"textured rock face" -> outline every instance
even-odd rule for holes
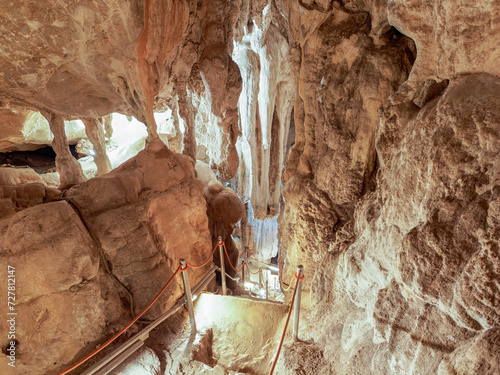
[[[0,218],[0,258],[3,264],[16,266],[18,327],[18,368],[26,373],[35,374],[55,373],[90,351],[106,336],[114,332],[144,308],[158,293],[179,265],[179,259],[184,257],[192,264],[200,264],[210,255],[211,243],[202,183],[195,179],[193,166],[189,157],[172,153],[157,139],[148,149],[110,173],[90,180],[67,191],[65,199],[43,204],[35,198],[26,200],[34,206]],[[147,318],[156,318],[172,306],[182,294],[180,276],[146,315]],[[38,182],[12,186],[25,192],[42,185]],[[196,283],[205,270],[190,271],[191,282]],[[2,321],[0,328],[3,336],[7,337],[8,324]],[[1,279],[7,285],[7,272],[1,271]],[[5,287],[1,295],[7,300]]]
[[[486,130],[495,128],[500,118],[494,93],[498,89],[499,79],[485,74],[454,77],[442,96],[429,102],[421,109],[412,103],[413,92],[395,94],[383,105],[377,143],[381,164],[377,191],[367,196],[357,212],[356,229],[357,240],[339,259],[333,278],[327,272],[319,277],[313,287],[313,299],[319,300],[329,293],[320,283],[332,283],[334,292],[355,305],[346,310],[347,318],[340,317],[342,349],[348,353],[359,352],[366,357],[355,366],[371,373],[437,373],[453,373],[450,369],[461,369],[458,373],[468,373],[456,358],[455,350],[473,352],[470,366],[481,366],[481,358],[498,344],[486,334],[487,345],[479,333],[498,327],[499,314],[497,300],[500,292],[499,275],[497,206],[498,196],[497,162],[498,132]],[[492,373],[498,370],[498,357],[493,357],[485,368]],[[363,349],[369,342],[371,350]]]
[[[336,6],[325,9],[304,7],[292,1],[287,7],[290,14],[290,34],[294,48],[292,52],[293,68],[296,73],[296,90],[300,93],[295,102],[295,143],[290,152],[285,168],[284,181],[286,185],[283,193],[286,208],[281,220],[280,230],[283,247],[289,250],[288,257],[294,267],[300,262],[295,256],[318,261],[325,252],[338,251],[343,241],[349,244],[354,208],[357,201],[369,188],[370,182],[376,171],[376,152],[374,142],[377,125],[377,110],[384,100],[405,81],[413,60],[414,53],[412,41],[386,26],[383,34],[379,35],[377,45],[372,34],[370,14],[363,10],[351,11]]]
[[[80,219],[66,202],[55,202],[29,208],[0,221],[0,255],[2,263],[16,268],[17,349],[17,371],[26,373],[41,374],[53,372],[88,345],[97,341],[106,333],[106,320],[116,320],[115,311],[121,310],[118,296],[115,290],[106,291],[106,284],[103,275],[98,275],[99,259],[91,240]],[[6,340],[8,328],[6,321],[2,321],[0,328]],[[5,269],[1,273],[2,282],[7,285],[7,273]],[[7,291],[2,289],[1,295],[7,301]],[[2,368],[8,368],[5,358],[2,358]]]
[[[54,137],[47,121],[39,112],[25,110],[22,106],[10,109],[4,109],[0,110],[0,119],[2,126],[0,129],[0,152],[7,152],[17,150],[34,150],[51,144]],[[85,131],[83,123],[76,121],[65,121],[65,131],[68,142],[72,145],[85,136]]]
[[[192,162],[185,156],[173,153],[158,139],[149,149],[141,152],[137,156],[106,175],[93,179],[74,188],[67,192],[67,197],[78,209],[101,246],[104,255],[111,263],[113,272],[130,290],[134,298],[137,313],[153,299],[178,265],[179,259],[184,257],[192,264],[199,264],[210,255],[211,243],[202,184],[195,179]],[[155,317],[181,293],[179,279],[169,290],[148,316]],[[194,272],[194,284],[203,270]]]
[[[90,124],[113,111],[133,115],[145,124],[148,131],[148,142],[159,137],[153,111],[174,110],[176,131],[185,126],[185,131],[179,131],[175,141],[178,150],[194,158],[196,154],[196,142],[209,146],[207,152],[225,178],[234,177],[238,167],[236,140],[238,135],[237,104],[241,83],[238,67],[231,59],[233,26],[239,13],[238,3],[184,1],[138,1],[127,3],[98,1],[58,4],[43,1],[14,8],[5,3],[1,10],[5,16],[0,29],[5,38],[2,49],[4,58],[0,66],[0,107],[5,108],[4,118],[13,119],[10,129],[6,130],[6,144],[16,143],[24,116],[10,113],[7,108],[36,109],[42,111],[48,119],[61,116],[84,119]],[[61,188],[84,181],[75,163],[59,148],[60,160]],[[99,171],[108,170],[105,155],[100,155],[102,146],[99,137],[92,137],[98,156]],[[92,135],[94,127],[90,125],[87,133]]]
[[[32,327],[40,326],[45,338],[54,334],[43,310],[74,297],[73,308],[59,309],[57,319],[76,330],[75,321],[98,327],[99,334],[80,332],[71,343],[58,336],[52,353],[68,360],[82,342],[95,342],[107,332],[103,324],[119,320],[108,311],[123,311],[116,292],[128,294],[102,271],[95,271],[96,249],[100,247],[114,274],[126,287],[137,310],[155,294],[149,283],[167,278],[176,267],[178,258],[192,251],[195,264],[210,252],[210,239],[201,184],[194,179],[191,162],[160,146],[152,110],[172,110],[175,134],[167,138],[172,149],[203,158],[226,179],[236,176],[238,192],[246,204],[248,218],[243,224],[244,244],[267,259],[275,254],[277,233],[287,276],[302,262],[306,272],[301,338],[315,340],[285,347],[279,370],[285,373],[364,374],[494,374],[499,372],[500,276],[499,130],[498,5],[495,0],[477,2],[392,0],[360,1],[287,0],[265,1],[143,1],[129,3],[90,1],[59,4],[42,1],[4,9],[0,29],[4,38],[0,68],[1,117],[11,122],[2,128],[6,148],[17,142],[28,110],[45,110],[58,141],[63,187],[83,181],[64,148],[63,117],[96,119],[114,110],[137,116],[148,128],[148,145],[145,152],[113,172],[70,189],[66,196],[84,220],[95,244],[88,245],[88,234],[80,238],[78,251],[67,255],[80,271],[57,283],[62,289],[50,294],[44,289],[27,290],[39,297],[19,304],[25,315],[37,311]],[[38,205],[50,196],[40,183],[1,187],[0,225],[3,237],[18,220],[27,226],[25,212],[35,217],[40,207],[65,210],[70,206],[61,202]],[[244,210],[238,202],[234,206],[235,217],[210,226],[233,226]],[[179,294],[175,286],[152,315],[163,309]],[[218,190],[206,195],[216,217]],[[90,303],[96,308],[89,318],[80,307]],[[47,359],[39,358],[45,369],[53,364]],[[214,177],[205,170],[202,179],[208,181]],[[102,133],[94,135],[97,147],[102,140]],[[48,257],[42,248],[35,257]],[[16,114],[7,108],[22,108]],[[188,239],[181,242],[179,231]]]
[[[46,108],[62,113],[88,117],[101,116],[111,112],[116,108],[125,108],[125,85],[123,73],[129,70],[126,66],[135,57],[135,46],[143,25],[141,2],[135,2],[125,5],[119,2],[96,2],[55,4],[48,2],[36,2],[13,8],[8,2],[3,4],[2,14],[9,16],[3,18],[2,33],[5,37],[3,47],[4,56],[0,68],[2,80],[0,91],[17,99],[30,103],[39,108]]]
[[[387,5],[389,22],[401,32],[413,39],[417,45],[418,55],[410,77],[410,82],[415,83],[422,81],[428,78],[438,78],[445,79],[461,73],[486,73],[498,75],[498,60],[500,53],[495,42],[500,31],[500,27],[498,23],[498,3],[494,0],[486,0],[479,2],[456,2],[448,0],[441,0],[434,2],[425,1],[419,2],[408,0],[390,0]]]
[[[417,57],[406,84],[400,85],[409,73],[414,52],[397,32],[391,36],[383,26],[383,4],[345,2],[345,8],[325,14],[326,5],[311,4],[296,22],[306,29],[304,19],[314,19],[318,23],[309,22],[308,38],[300,47],[299,71],[298,88],[302,94],[294,105],[296,140],[286,164],[284,195],[286,207],[280,223],[280,237],[288,252],[286,260],[291,270],[299,263],[305,264],[311,304],[302,337],[315,339],[315,344],[285,349],[283,371],[310,373],[309,364],[316,363],[318,373],[345,374],[446,374],[497,373],[500,368],[498,342],[500,279],[498,204],[499,105],[498,96],[500,71],[493,62],[497,53],[493,35],[499,36],[498,23],[493,22],[499,6],[487,2],[480,7],[444,1],[435,3],[388,2],[388,21],[416,41]],[[362,29],[366,15],[366,11],[373,21],[371,29]],[[307,51],[315,51],[315,63],[308,65]],[[334,83],[323,86],[322,76]],[[349,21],[357,25],[349,35]],[[321,33],[331,36],[321,44]],[[317,66],[330,66],[323,73]]]
[[[285,159],[290,131],[293,105],[295,95],[294,84],[290,60],[290,47],[285,17],[277,8],[274,1],[243,1],[238,22],[235,27],[233,58],[238,65],[243,82],[242,91],[238,101],[240,134],[236,145],[240,162],[237,177],[237,189],[247,208],[247,219],[242,222],[242,247],[255,253],[263,259],[269,259],[277,254],[277,216],[280,212],[281,180],[283,165]]]

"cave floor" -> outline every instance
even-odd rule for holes
[[[190,325],[186,311],[181,312],[182,317],[174,317],[174,324],[179,324],[183,327],[174,334],[165,334],[163,337],[157,333],[153,335],[153,339],[111,373],[115,375],[178,374],[268,374],[275,356],[286,318],[288,306],[263,300],[259,301],[244,298],[203,293],[195,302],[195,318],[198,332],[194,338],[190,333]],[[290,325],[287,331],[291,331]]]

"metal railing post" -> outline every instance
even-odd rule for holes
[[[265,290],[266,292],[265,297],[267,301],[269,298],[269,272],[270,271],[266,270],[266,274],[265,283],[266,288]]]
[[[187,267],[186,263],[184,258],[180,258],[181,269],[186,271],[182,272],[182,277],[185,294],[191,326],[191,334],[195,334],[197,331],[194,313],[193,304],[190,285],[186,269]]]
[[[223,295],[227,295],[226,278],[225,268],[224,253],[222,238],[220,235],[218,238],[219,249],[220,253],[221,268],[221,272],[222,288]]]
[[[262,289],[263,288],[262,273],[262,269],[263,268],[259,267],[259,289]]]
[[[244,286],[245,282],[245,262],[246,261],[242,260],[242,283]]]
[[[300,280],[303,276],[303,267],[304,266],[300,265],[297,268],[297,278],[296,289],[297,287],[296,295],[294,303],[294,320],[293,335],[293,339],[294,341],[298,341],[298,330],[300,310],[301,292],[302,284],[302,280]]]

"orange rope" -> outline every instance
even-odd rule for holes
[[[249,267],[247,263],[245,263],[245,265],[250,273],[253,274],[257,274],[262,273],[262,272],[261,268],[260,270],[256,272],[252,272]]]
[[[228,262],[231,267],[236,273],[240,272],[243,267],[243,265],[238,269],[237,269],[233,266],[228,254],[226,247],[224,242],[222,242],[222,243],[224,250],[225,253],[228,260]]]
[[[141,317],[147,312],[150,308],[159,298],[170,284],[175,277],[179,272],[185,272],[188,268],[192,268],[196,269],[201,268],[211,261],[214,253],[217,248],[218,244],[217,244],[211,254],[208,258],[203,264],[198,266],[192,265],[186,262],[186,266],[183,270],[180,265],[172,276],[166,284],[154,299],[150,303],[147,307],[142,310],[131,322],[112,337],[101,346],[79,361],[70,367],[63,371],[57,375],[63,375],[68,373],[78,367],[85,362],[109,345],[124,332],[129,328]]]
[[[298,288],[295,288],[292,299],[289,311],[287,318],[282,336],[280,342],[276,356],[271,369],[269,375],[272,375],[276,366],[280,353],[284,340],[289,322],[293,308],[294,303],[296,294]],[[293,278],[292,281],[293,283]]]
[[[292,285],[293,281],[293,280],[297,278],[295,274],[291,277],[290,283],[287,288],[285,288],[283,287],[284,283],[282,283],[282,287],[284,292],[288,292],[290,289]]]
[[[214,249],[211,254],[208,258],[202,265],[196,266],[189,264],[186,260],[186,267],[184,270],[188,269],[186,268],[191,268],[196,269],[204,267],[210,260],[212,260],[214,254],[218,246],[218,244],[215,245]]]
[[[124,332],[129,328],[142,316],[147,312],[150,308],[159,298],[164,292],[179,272],[181,268],[180,264],[179,266],[169,280],[155,298],[150,302],[148,306],[141,311],[133,320],[112,337],[101,346],[76,363],[65,370],[59,373],[58,375],[63,375],[68,373],[78,367],[85,362],[98,353],[110,344]]]

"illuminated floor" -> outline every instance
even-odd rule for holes
[[[288,307],[284,305],[264,301],[255,301],[236,297],[216,295],[203,293],[195,303],[195,316],[198,334],[194,337],[190,337],[190,329],[189,320],[185,321],[184,330],[164,352],[167,358],[166,370],[160,374],[193,374],[236,374],[240,373],[253,374],[268,374],[277,349],[278,343],[281,336]],[[159,374],[159,361],[155,354],[149,349],[142,349],[134,359],[114,374],[133,375]]]

